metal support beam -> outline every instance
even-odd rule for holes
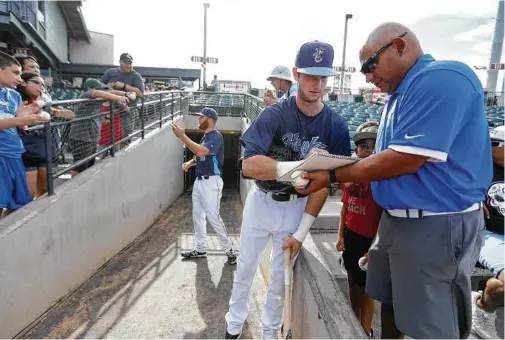
[[[204,31],[203,60],[203,86],[205,90],[207,87],[206,78],[207,50],[207,10],[210,6],[210,4],[209,3],[205,3],[203,4],[204,8]]]
[[[345,70],[345,66],[346,48],[347,36],[348,24],[348,20],[352,18],[352,14],[346,14],[345,19],[344,38],[343,46],[342,65],[341,73],[340,78],[340,93],[343,94],[343,89]]]

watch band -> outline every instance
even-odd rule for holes
[[[333,168],[332,170],[328,170],[329,172],[330,182],[330,186],[335,186],[333,185],[338,184],[338,181],[335,174],[335,170]]]

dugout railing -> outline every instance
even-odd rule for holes
[[[84,165],[93,163],[98,159],[109,156],[114,157],[116,152],[133,141],[145,138],[146,133],[160,127],[166,122],[188,111],[188,94],[180,91],[166,91],[146,94],[143,98],[139,98],[134,102],[125,105],[100,99],[81,99],[49,102],[43,109],[49,113],[50,107],[73,111],[76,117],[71,120],[65,120],[61,118],[53,118],[46,124],[32,127],[22,130],[19,134],[36,136],[35,140],[45,139],[45,156],[47,171],[47,191],[49,195],[54,194],[54,185],[55,179],[75,171]]]

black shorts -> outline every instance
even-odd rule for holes
[[[364,256],[364,254],[368,252],[373,240],[360,235],[353,231],[347,227],[345,227],[344,234],[344,245],[345,249],[342,255],[346,271],[352,276],[352,282],[360,286],[365,287],[366,281],[366,271],[361,270],[358,263],[359,259]]]
[[[71,139],[70,138],[69,143],[70,148],[73,158],[73,162],[76,163],[88,157],[97,152],[97,142],[93,143],[94,142],[88,142]],[[79,165],[78,167],[74,168],[75,171],[82,172],[88,168],[95,164],[95,159],[94,157],[83,164]]]
[[[24,152],[22,155],[22,160],[26,170],[26,172],[36,171],[41,168],[47,168],[47,164],[46,159],[25,154]]]

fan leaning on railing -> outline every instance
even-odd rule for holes
[[[103,122],[119,113],[121,104],[107,100],[94,98],[58,101],[48,103],[44,106],[44,110],[50,112],[51,108],[67,109],[76,113],[75,119],[68,121],[52,120],[43,125],[30,128],[26,131],[44,131],[45,139],[47,170],[47,191],[49,195],[54,194],[54,180],[62,175],[71,173],[94,162],[96,158],[105,153],[109,153],[113,157],[123,141],[127,139],[143,139],[146,133],[162,125],[176,116],[188,111],[188,93],[177,91],[166,91],[147,94],[136,103],[127,106],[128,113],[132,116],[131,122],[132,126],[131,133],[127,135],[122,134],[119,140],[116,131],[118,124],[107,124],[110,130],[108,143],[98,150],[100,133],[104,132],[102,128]]]

